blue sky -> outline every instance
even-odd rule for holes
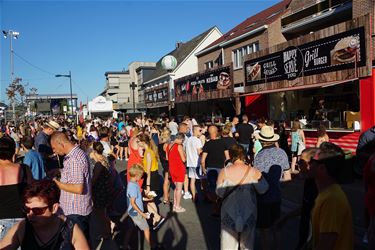
[[[105,82],[104,72],[109,71],[117,71],[127,67],[131,61],[157,61],[165,54],[173,50],[176,41],[187,41],[215,25],[224,33],[252,15],[278,2],[274,0],[220,1],[209,0],[203,1],[198,0],[188,1],[175,0],[162,1],[18,1],[0,0],[0,24],[2,30],[14,30],[20,32],[19,40],[13,40],[13,46],[16,54],[14,58],[14,67],[15,75],[22,78],[28,92],[31,87],[38,88],[38,94],[69,93],[69,78],[55,78],[53,74],[67,74],[71,69],[73,82],[73,90],[83,102],[96,96],[103,90]],[[0,41],[1,55],[1,72],[0,76],[1,90],[0,100],[5,101],[5,88],[9,85],[10,73],[9,40],[2,37]]]

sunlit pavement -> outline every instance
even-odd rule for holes
[[[157,237],[158,242],[166,249],[220,249],[220,220],[211,216],[211,204],[205,201],[200,196],[200,201],[196,204],[189,200],[182,200],[182,206],[186,208],[186,212],[177,214],[171,212],[171,205],[160,203],[159,205],[160,213],[167,219],[154,236]],[[353,219],[356,243],[355,249],[367,249],[362,243],[362,238],[365,231],[363,215],[363,201],[364,193],[362,184],[358,179],[354,183],[343,185],[343,188],[347,195],[352,207]],[[298,207],[302,198],[303,186],[303,181],[296,179],[291,182],[286,183],[282,183],[282,194],[283,198],[282,205],[282,212],[285,213]],[[298,238],[298,228],[299,218],[297,217],[288,221],[285,225],[282,230],[281,249],[286,250],[295,249]],[[123,171],[126,167],[126,161],[121,161],[116,164],[118,171]],[[259,245],[260,240],[257,234],[255,246],[255,249],[261,249]],[[147,244],[145,244],[144,249],[148,249]]]

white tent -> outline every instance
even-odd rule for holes
[[[88,110],[90,114],[93,113],[111,113],[115,110],[113,110],[113,105],[112,101],[108,101],[102,96],[98,96],[93,99],[93,100],[89,102],[88,106]]]

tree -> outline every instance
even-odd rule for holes
[[[22,78],[16,77],[8,87],[6,90],[6,93],[9,100],[13,107],[13,112],[15,112],[15,108],[17,97],[18,94],[21,98],[24,96],[25,96],[25,91],[24,87],[21,82],[22,82]],[[13,114],[13,117],[15,117],[15,114]]]

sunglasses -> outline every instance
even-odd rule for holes
[[[48,207],[49,209],[49,206],[41,207],[30,208],[30,207],[25,206],[24,205],[23,210],[26,214],[29,214],[31,210],[32,211],[34,215],[40,215],[44,214],[47,209]]]

